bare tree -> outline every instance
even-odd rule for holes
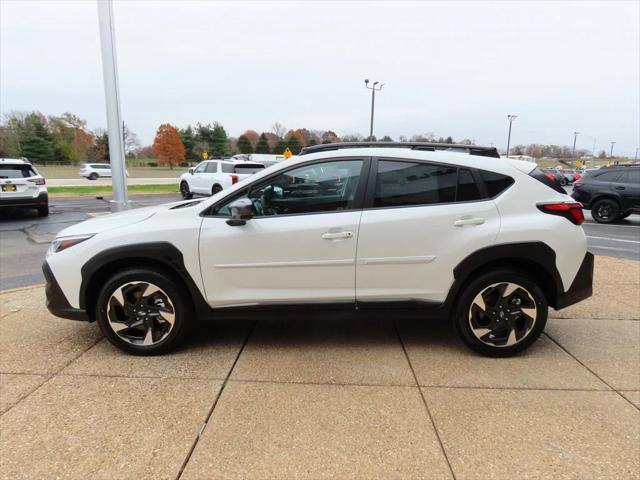
[[[278,138],[283,139],[285,136],[287,132],[287,128],[283,125],[278,122],[277,122],[273,124],[272,129],[271,129],[274,134],[278,136]]]
[[[139,149],[142,146],[137,136],[134,132],[130,130],[126,123],[123,127],[123,137],[125,154],[130,155],[134,154],[135,150]]]

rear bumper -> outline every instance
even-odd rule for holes
[[[36,208],[40,206],[48,206],[48,193],[44,192],[35,197],[14,198],[0,197],[0,207],[29,207]]]
[[[46,308],[53,314],[58,317],[81,321],[91,321],[85,310],[72,308],[61,289],[46,260],[42,267],[45,280]]]
[[[591,197],[591,195],[585,192],[580,191],[574,189],[572,193],[571,192],[571,197],[582,204],[584,209],[590,209],[591,207],[590,203]]]
[[[569,290],[563,293],[559,293],[554,308],[558,310],[569,306],[579,302],[591,296],[593,292],[593,283],[594,257],[592,253],[587,252]]]

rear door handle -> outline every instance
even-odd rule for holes
[[[615,189],[618,190],[624,190],[627,188],[623,186],[616,186]]]
[[[477,218],[462,218],[455,221],[454,222],[454,226],[459,227],[461,227],[467,225],[480,225],[484,223],[485,223],[485,219],[480,217],[475,217]]]
[[[322,239],[328,240],[345,239],[353,237],[353,232],[349,231],[344,231],[342,232],[327,232],[321,235]]]

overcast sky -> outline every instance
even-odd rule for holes
[[[289,128],[332,129],[339,134],[368,133],[370,98],[362,79],[379,80],[387,84],[376,101],[375,135],[394,137],[429,132],[505,147],[508,113],[519,114],[513,128],[512,143],[571,143],[574,129],[582,132],[577,145],[583,148],[609,149],[609,142],[616,141],[615,152],[632,156],[640,143],[640,1],[524,2],[260,2],[116,1],[114,6],[123,118],[144,143],[151,143],[159,123],[168,122],[178,126],[219,121],[235,137],[247,129],[268,130],[276,120]],[[13,110],[38,110],[48,115],[71,111],[88,120],[90,128],[106,127],[106,120],[96,5],[94,1],[26,1],[0,0],[0,108],[4,113]]]

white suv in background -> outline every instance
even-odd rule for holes
[[[184,199],[191,199],[194,194],[211,196],[234,185],[238,182],[265,168],[265,164],[253,162],[218,160],[208,160],[202,162],[195,167],[190,169],[180,177],[180,190],[181,194]]]
[[[546,324],[549,305],[558,310],[592,295],[593,255],[586,250],[582,207],[530,162],[500,158],[495,148],[415,143],[386,144],[341,144],[309,146],[299,155],[259,173],[205,200],[190,200],[95,218],[64,229],[53,242],[44,265],[48,309],[57,316],[97,322],[107,338],[120,349],[139,355],[159,354],[177,346],[196,319],[234,318],[285,309],[306,317],[326,308],[325,316],[339,308],[366,316],[373,308],[398,318],[403,309],[417,311],[422,318],[446,318],[453,322],[462,340],[473,350],[489,356],[509,356],[524,350],[539,337]]]
[[[90,180],[95,180],[101,177],[112,177],[111,166],[109,163],[86,163],[82,164],[79,172],[79,176],[86,178]],[[127,176],[129,176],[128,171],[125,171]]]
[[[45,179],[29,161],[25,159],[12,159],[0,158],[0,207],[20,207],[33,208],[37,210],[38,216],[47,216],[49,213],[48,193]]]

